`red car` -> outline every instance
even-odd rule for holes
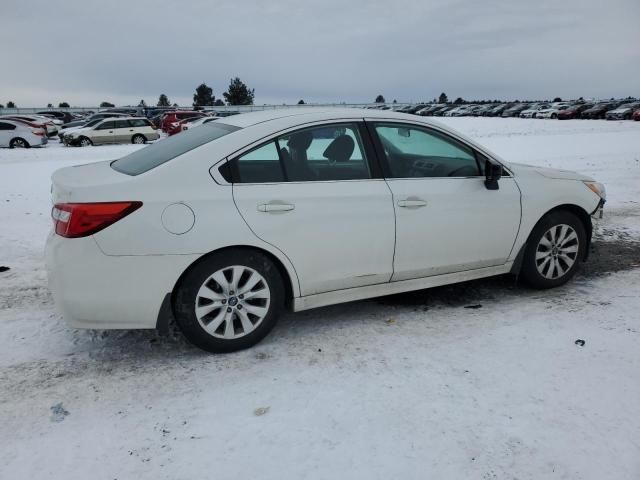
[[[161,129],[170,136],[181,131],[181,126],[179,122],[185,119],[197,117],[198,118],[205,116],[202,112],[194,111],[172,111],[164,115],[161,122]]]
[[[574,105],[567,108],[558,112],[557,117],[559,120],[576,119],[580,119],[582,115],[582,111],[586,110],[594,106],[593,104],[580,104],[578,105]]]
[[[634,111],[632,118],[636,121],[640,121],[640,109],[638,109]]]

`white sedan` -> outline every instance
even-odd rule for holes
[[[215,353],[249,347],[268,335],[283,307],[295,311],[509,273],[516,274],[538,289],[565,284],[588,254],[592,230],[591,216],[600,213],[606,196],[602,185],[579,173],[508,163],[474,141],[438,123],[419,117],[387,111],[313,108],[257,112],[224,118],[195,128],[115,160],[61,169],[54,173],[52,190],[54,227],[47,241],[46,258],[51,291],[68,324],[79,328],[122,329],[163,327],[172,315],[190,342]]]
[[[42,128],[30,126],[28,123],[20,121],[10,120],[0,117],[0,147],[19,148],[28,148],[32,146],[42,146],[48,144],[48,139],[45,130]]]

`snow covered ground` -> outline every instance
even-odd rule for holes
[[[177,332],[162,338],[152,331],[96,332],[69,329],[55,311],[46,284],[41,250],[50,225],[49,178],[54,169],[79,163],[116,158],[138,147],[130,145],[67,149],[54,143],[43,149],[0,150],[0,265],[11,269],[0,273],[0,478],[121,479],[357,478],[528,479],[640,479],[640,122],[560,121],[489,118],[450,118],[443,121],[482,142],[507,160],[582,171],[607,184],[609,199],[605,219],[597,226],[593,257],[573,283],[555,290],[540,293],[516,284],[512,278],[499,278],[310,311],[285,317],[267,339],[253,349],[229,355],[208,355],[189,346]]]

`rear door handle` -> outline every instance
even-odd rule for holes
[[[427,202],[423,200],[419,199],[403,199],[405,200],[400,200],[396,203],[399,207],[410,208],[416,208],[423,207],[427,205]]]
[[[264,204],[259,204],[256,209],[261,212],[281,212],[294,210],[295,206],[293,204],[283,203],[268,203]]]

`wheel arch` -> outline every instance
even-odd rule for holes
[[[294,282],[298,282],[295,273],[290,272],[281,259],[271,252],[265,249],[251,245],[235,245],[220,248],[203,255],[194,261],[184,270],[175,283],[171,292],[171,306],[173,304],[175,293],[186,275],[197,265],[204,260],[213,256],[218,255],[227,251],[238,250],[253,251],[262,254],[271,260],[277,268],[282,279],[285,290],[284,295],[287,308],[290,308],[293,299],[296,291]]]
[[[554,212],[562,211],[566,211],[575,215],[581,222],[585,228],[586,240],[586,248],[582,259],[583,261],[587,260],[589,253],[592,239],[593,227],[590,214],[585,209],[578,205],[572,204],[562,204],[552,208],[541,215],[537,222],[533,226],[529,232],[527,239],[520,248],[512,266],[511,273],[518,275],[521,269],[525,252],[531,235],[539,223],[548,215]]]

